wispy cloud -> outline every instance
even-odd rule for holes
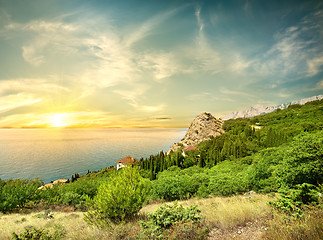
[[[149,53],[145,54],[141,60],[140,59],[139,66],[141,67],[145,70],[152,70],[154,77],[156,81],[160,82],[164,79],[170,77],[175,74],[183,72],[183,67],[181,63],[177,61],[176,60],[176,56],[172,53],[165,53],[161,52],[159,53]]]
[[[323,39],[322,37],[320,27],[323,23],[323,13],[318,13],[310,14],[305,17],[298,23],[288,27],[275,34],[274,38],[276,43],[261,57],[254,61],[253,65],[258,72],[263,74],[272,75],[279,73],[284,74],[288,74],[295,72],[304,76],[313,76],[322,70],[320,68],[323,64],[322,56],[323,54],[323,49],[321,43]]]
[[[211,101],[211,102],[215,101],[226,102],[234,102],[234,99],[232,98],[230,98],[222,94],[216,94],[208,92],[200,92],[202,93],[197,93],[187,96],[187,99],[191,101]]]
[[[13,22],[5,26],[6,29],[9,30],[28,31],[32,31],[37,32],[42,34],[48,32],[56,33],[59,32],[68,32],[77,30],[77,27],[74,25],[63,23],[64,22],[54,21],[54,22],[42,20],[33,20],[35,21],[31,21],[26,24],[24,24]]]
[[[244,91],[236,91],[224,88],[221,88],[220,91],[222,94],[229,95],[233,95],[242,96],[254,98],[254,95],[252,93],[248,93]]]
[[[59,84],[59,80],[54,77],[49,77],[48,79],[36,78],[22,78],[14,79],[0,80],[0,95],[4,95],[7,93],[32,93],[34,94],[45,93],[45,94],[61,92],[66,94],[70,92],[70,90],[66,86],[62,86]]]
[[[4,96],[0,97],[0,113],[2,113],[21,107],[34,104],[39,102],[43,100],[42,99],[36,98],[33,96],[29,94],[23,94],[21,93],[16,95],[12,95]]]
[[[322,80],[316,84],[316,86],[315,90],[323,90],[323,80]]]
[[[132,90],[115,90],[114,92],[118,94],[124,99],[135,109],[139,111],[146,112],[160,112],[164,109],[166,105],[164,104],[153,105],[141,104],[141,96],[149,89],[148,85],[137,84]]]
[[[197,7],[195,11],[196,20],[198,25],[199,30],[196,39],[196,46],[197,44],[195,51],[196,62],[196,66],[197,70],[209,71],[215,74],[223,71],[223,68],[220,56],[210,45],[204,31],[205,27],[205,25],[202,19],[201,14],[201,8]]]
[[[254,60],[247,60],[243,59],[243,57],[239,54],[237,55],[236,55],[235,59],[232,60],[231,67],[232,71],[241,72],[248,68],[248,67],[252,65],[253,61]]]
[[[31,64],[31,65],[38,66],[44,62],[44,56],[40,55],[37,55],[36,50],[33,46],[23,46],[22,48],[23,52],[22,55],[25,61]]]
[[[153,30],[155,30],[156,26],[160,24],[169,18],[183,8],[184,7],[179,7],[181,8],[175,8],[158,14],[149,19],[142,24],[138,27],[133,27],[134,31],[133,31],[124,38],[125,39],[123,43],[126,47],[130,47],[135,43],[143,39],[152,33]]]
[[[308,76],[314,76],[320,72],[322,71],[323,61],[323,54],[322,56],[312,59],[311,59],[307,61],[308,69]]]

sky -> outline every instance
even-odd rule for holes
[[[87,127],[107,128],[112,127],[139,128],[143,127],[164,128],[170,127],[186,128],[197,114],[207,111],[219,118],[233,111],[243,110],[257,104],[271,106],[321,94],[323,93],[323,5],[321,1],[274,0],[270,1],[242,0],[182,1],[176,0],[150,1],[128,0],[72,0],[0,0],[0,128]]]

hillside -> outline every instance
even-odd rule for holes
[[[60,209],[64,211],[85,211],[86,222],[95,227],[106,225],[106,229],[102,233],[100,229],[88,233],[98,239],[128,239],[135,239],[148,239],[155,234],[162,234],[161,239],[203,239],[219,239],[219,236],[226,236],[230,239],[234,238],[251,239],[252,233],[258,233],[268,239],[293,239],[296,235],[303,239],[318,239],[323,236],[322,213],[322,195],[318,194],[323,191],[323,100],[292,105],[285,109],[252,118],[231,119],[223,122],[215,120],[208,114],[204,113],[193,122],[185,140],[186,144],[190,144],[189,140],[202,139],[195,135],[201,134],[208,140],[198,143],[196,148],[183,154],[180,150],[168,154],[160,153],[141,160],[132,166],[118,171],[114,168],[106,169],[81,176],[66,184],[58,184],[49,189],[39,190],[42,183],[41,179],[25,180],[0,180],[0,210],[3,214],[1,220],[6,219],[9,213],[27,211],[31,212],[47,209]],[[169,210],[165,207],[160,210],[168,213],[154,215],[163,216],[173,214],[183,216],[176,223],[158,226],[152,219],[140,226],[139,219],[146,221],[154,216],[141,211],[141,216],[136,215],[147,202],[166,202],[180,200],[194,201],[194,198],[209,199],[217,196],[221,199],[229,199],[228,204],[219,211],[219,201],[215,200],[204,214],[220,217],[216,220],[207,220],[207,224],[201,223],[197,207],[185,209],[179,206],[177,209]],[[270,207],[262,202],[266,208],[260,208],[256,200],[255,192],[272,196],[280,192],[281,197],[271,203]],[[239,206],[236,210],[240,215],[227,226],[221,221],[225,216],[233,217],[233,213],[220,212]],[[63,227],[59,227],[56,222],[51,220],[52,224],[35,226],[44,229],[65,229],[67,233],[71,227],[62,220]],[[210,120],[215,128],[221,126],[225,133],[218,129],[212,133],[222,133],[215,137],[208,136],[207,127],[199,129],[204,123],[205,127]],[[22,226],[26,220],[33,224],[29,217],[14,220]],[[188,238],[180,238],[179,233],[185,232],[195,237]],[[254,210],[257,217],[249,219],[248,213]],[[203,210],[204,201],[196,201]],[[81,220],[84,231],[90,231]],[[190,216],[187,223],[183,223],[185,216]],[[260,195],[260,199],[268,199],[266,195]],[[289,228],[285,227],[286,218],[289,222]],[[245,203],[249,206],[245,209],[240,206]],[[45,212],[42,216],[51,219]],[[244,231],[251,233],[243,237]],[[269,209],[274,214],[268,214]],[[169,235],[174,238],[165,238]]]

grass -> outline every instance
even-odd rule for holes
[[[297,218],[293,217],[287,218],[286,215],[276,213],[272,216],[274,217],[268,221],[268,226],[269,226],[268,230],[263,236],[264,239],[273,240],[277,239],[292,240],[314,240],[323,239],[323,213],[322,208],[312,207],[305,210],[305,215],[301,218]]]
[[[273,213],[268,204],[269,201],[274,199],[274,196],[253,194],[254,195],[243,195],[228,197],[213,197],[202,199],[192,199],[178,202],[186,207],[192,205],[197,204],[201,212],[202,217],[210,230],[210,239],[298,239],[323,239],[323,213],[321,208],[308,209],[306,217],[299,219],[287,219],[284,215],[277,213]],[[42,211],[25,214],[20,213],[8,214],[0,214],[0,240],[11,239],[11,235],[14,231],[18,234],[23,233],[25,226],[33,226],[37,228],[44,228],[53,233],[57,229],[66,235],[63,239],[99,239],[112,239],[144,239],[140,229],[139,221],[135,219],[130,222],[113,226],[113,230],[111,232],[105,229],[98,229],[90,226],[83,220],[84,212],[46,212]],[[141,219],[143,219],[147,213],[153,212],[164,203],[152,203],[145,206],[140,211]]]
[[[197,204],[207,224],[211,228],[215,227],[227,229],[232,228],[236,226],[245,226],[247,222],[258,221],[267,217],[270,213],[270,208],[267,203],[274,198],[267,195],[238,195],[240,196],[224,197],[214,197],[203,199],[192,199],[184,201],[178,201],[185,206]],[[146,213],[155,211],[163,203],[158,203],[156,204],[150,204],[141,209],[141,213]]]
[[[68,213],[64,212],[52,212],[53,217],[49,218],[43,217],[43,212],[40,213],[19,214],[1,215],[0,218],[0,239],[4,240],[11,239],[11,235],[14,231],[18,234],[24,232],[24,228],[28,226],[33,226],[37,228],[44,228],[48,229],[52,232],[58,228],[66,232],[66,239],[105,239],[106,232],[101,232],[96,229],[90,227],[84,222],[83,217],[84,213],[80,212],[72,212]]]

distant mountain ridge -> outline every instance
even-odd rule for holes
[[[296,101],[293,101],[289,103],[282,104],[275,106],[271,106],[267,107],[262,105],[255,105],[250,108],[250,109],[233,112],[229,114],[222,118],[220,119],[225,120],[241,118],[248,118],[252,117],[269,113],[274,111],[278,109],[285,109],[289,106],[291,105],[298,104],[302,105],[308,102],[319,100],[323,99],[323,95],[319,95],[317,96],[313,96],[308,98],[304,98]]]

